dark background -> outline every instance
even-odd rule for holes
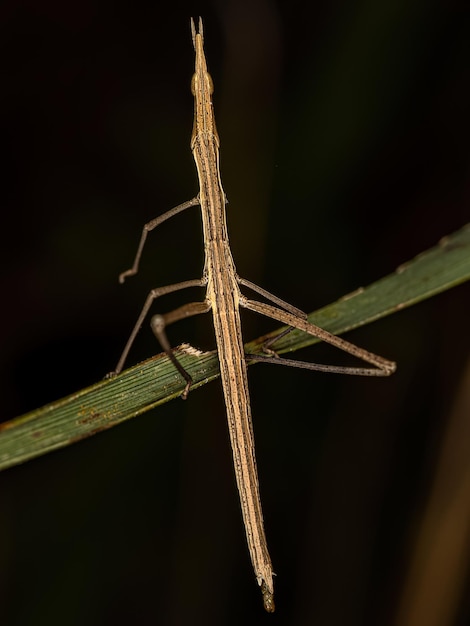
[[[467,2],[406,0],[312,2],[255,0],[157,3],[67,2],[4,2],[0,9],[2,197],[1,266],[1,373],[2,419],[12,418],[94,383],[113,368],[149,288],[200,276],[202,261],[200,216],[197,207],[167,223],[150,236],[139,275],[120,287],[116,276],[131,264],[143,223],[197,193],[197,181],[189,147],[193,106],[189,85],[194,65],[188,18],[203,15],[208,61],[215,85],[214,100],[222,146],[221,162],[233,251],[239,273],[309,312],[387,274],[469,220],[469,18]],[[354,379],[258,365],[249,371],[266,528],[275,569],[277,613],[264,614],[248,556],[233,474],[221,389],[215,383],[90,440],[5,472],[0,478],[0,621],[4,626],[159,624],[320,624],[324,626],[393,625],[421,520],[433,483],[440,445],[453,411],[466,395],[462,385],[468,351],[469,286],[464,285],[348,336],[352,341],[399,363],[398,373],[388,380]],[[185,340],[206,349],[214,346],[209,317],[181,323],[169,332],[174,345]],[[465,559],[449,625],[469,624]],[[146,324],[129,360],[132,364],[160,351]],[[247,314],[243,321],[247,340],[277,326]],[[332,348],[316,347],[302,357],[339,363],[343,357]],[[158,303],[166,311],[188,300],[185,292]],[[409,626],[430,626],[416,619]]]

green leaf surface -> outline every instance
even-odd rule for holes
[[[10,467],[95,434],[145,412],[180,395],[185,384],[165,354],[159,354],[125,371],[115,378],[105,380],[58,401],[0,425],[0,470]],[[311,322],[335,334],[340,334],[396,312],[470,279],[470,224],[442,239],[438,245],[398,268],[394,273],[331,304],[309,315]],[[219,371],[216,352],[200,352],[186,344],[175,350],[178,359],[194,380],[194,389],[218,377]],[[299,331],[293,331],[280,339],[275,345],[276,351],[280,354],[314,344],[320,340]],[[280,329],[245,345],[247,353],[257,353],[266,338],[279,333]]]

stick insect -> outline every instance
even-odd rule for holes
[[[189,303],[165,315],[152,315],[151,326],[154,334],[178,371],[187,383],[181,397],[187,398],[192,380],[173,353],[165,332],[165,327],[181,319],[212,311],[212,314],[235,471],[248,547],[257,583],[261,588],[264,607],[269,613],[274,611],[273,571],[265,534],[256,463],[247,373],[247,360],[289,365],[321,371],[372,376],[387,376],[395,372],[395,363],[369,352],[310,323],[306,314],[237,274],[229,245],[226,221],[226,196],[222,186],[219,164],[219,138],[216,128],[212,101],[213,83],[206,64],[202,21],[199,17],[198,29],[191,18],[192,40],[195,52],[195,68],[191,88],[195,103],[191,148],[196,165],[199,182],[199,192],[197,196],[157,217],[144,226],[133,265],[118,278],[121,283],[138,272],[139,264],[148,233],[170,218],[191,207],[200,205],[202,217],[205,259],[202,277],[154,289],[149,294],[112,376],[121,372],[132,344],[154,301],[163,295],[192,287],[204,287],[206,291],[204,301]],[[314,336],[364,361],[373,367],[353,367],[312,364],[279,357],[271,347],[279,335],[265,345],[265,354],[245,355],[240,316],[240,306]],[[241,287],[245,287],[260,295],[271,304],[250,299],[241,293]]]

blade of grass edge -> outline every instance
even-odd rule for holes
[[[67,397],[0,425],[0,470],[7,468],[96,434],[179,396],[185,384],[165,354],[159,354],[123,372],[115,378],[102,381]],[[309,315],[309,320],[335,334],[340,334],[394,313],[470,279],[470,223],[461,229],[442,239],[439,244],[398,268],[395,272],[365,288],[360,289]],[[195,389],[218,377],[218,360],[215,352],[200,352],[185,344],[175,351],[183,366],[193,377]],[[281,354],[317,343],[318,339],[294,330],[276,343],[276,350]],[[266,338],[279,333],[281,329],[246,344],[247,353],[255,353]]]

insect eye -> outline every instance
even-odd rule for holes
[[[212,94],[214,90],[212,78],[210,74],[206,73],[205,75],[206,83],[209,94]],[[191,80],[191,91],[193,95],[196,95],[197,74],[195,73],[194,73]]]

